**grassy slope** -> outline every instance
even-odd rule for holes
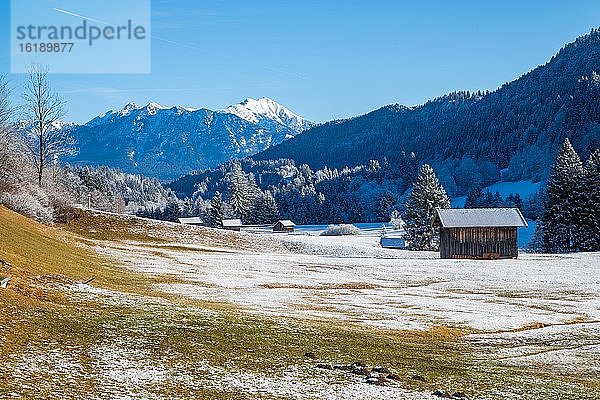
[[[399,375],[405,387],[418,390],[441,388],[451,391],[461,390],[475,398],[503,398],[500,392],[529,393],[529,398],[552,394],[557,398],[593,398],[598,382],[583,380],[568,388],[568,383],[576,379],[572,376],[561,377],[545,371],[513,369],[492,364],[477,356],[460,341],[461,332],[439,327],[429,332],[382,332],[358,328],[300,324],[289,321],[276,322],[230,310],[205,310],[209,305],[168,299],[179,303],[167,304],[153,300],[127,306],[71,297],[52,287],[95,276],[94,286],[148,295],[158,295],[151,289],[155,278],[136,275],[112,265],[78,243],[98,238],[131,239],[127,233],[121,238],[113,227],[105,232],[89,232],[90,216],[77,220],[68,228],[88,237],[80,238],[67,231],[42,226],[0,207],[0,258],[11,263],[13,267],[3,267],[2,274],[10,274],[14,280],[10,290],[0,290],[0,355],[6,362],[0,364],[0,393],[15,392],[27,397],[92,397],[106,390],[123,390],[106,382],[106,370],[113,367],[102,364],[96,349],[116,347],[121,358],[128,355],[155,368],[170,367],[179,374],[192,377],[192,383],[211,378],[197,366],[204,361],[231,371],[245,371],[278,375],[290,365],[310,366],[317,362],[348,363],[361,360],[371,365],[384,365]],[[156,384],[134,384],[131,395],[144,397],[150,393],[171,396],[211,398],[257,398],[248,394],[227,392],[227,388],[214,388],[191,384],[189,380],[173,378]],[[28,369],[32,361],[53,352],[76,361],[77,366],[62,372],[56,368],[64,359]],[[426,382],[411,380],[413,373],[425,376]],[[307,352],[315,352],[316,360],[303,356]],[[325,372],[313,370],[316,375]]]

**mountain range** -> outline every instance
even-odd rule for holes
[[[192,171],[213,168],[230,159],[250,156],[271,146],[293,137],[314,124],[268,98],[246,100],[218,112],[203,108],[165,107],[153,102],[143,107],[131,102],[119,111],[110,111],[82,125],[64,125],[78,142],[79,153],[64,160],[73,165],[104,165],[120,169],[125,172],[145,175],[167,180],[177,178]]]
[[[66,161],[78,164],[101,164],[164,179],[176,178],[193,170],[212,168],[232,158],[251,157],[255,160],[291,159],[298,165],[307,164],[313,169],[351,167],[379,160],[400,171],[407,155],[413,154],[418,164],[427,162],[433,165],[446,189],[453,195],[460,195],[477,186],[486,186],[499,181],[542,180],[547,178],[553,158],[564,138],[568,137],[578,152],[585,157],[600,144],[600,29],[595,29],[564,47],[549,61],[494,91],[454,92],[418,106],[389,105],[362,116],[315,125],[269,99],[249,99],[220,111],[197,110],[178,107],[166,108],[153,103],[143,107],[132,104],[117,112],[109,112],[83,125],[70,128],[79,142],[80,154]]]

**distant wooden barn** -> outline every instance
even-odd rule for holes
[[[227,230],[240,231],[242,226],[242,221],[239,219],[227,219],[222,221],[222,228]]]
[[[518,258],[518,228],[527,226],[526,220],[517,208],[491,208],[489,209],[437,209],[436,223],[440,230],[440,256],[445,259],[454,258],[485,259]]]
[[[198,226],[202,226],[203,224],[203,222],[201,218],[199,217],[189,217],[187,218],[178,218],[180,224]]]
[[[290,220],[280,220],[275,224],[273,228],[273,232],[293,232],[295,231],[295,227],[296,225]]]

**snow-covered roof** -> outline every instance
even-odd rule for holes
[[[290,220],[282,220],[278,221],[278,223],[285,227],[293,227],[296,225]]]
[[[178,218],[179,222],[179,223],[184,224],[195,225],[199,224],[203,224],[203,222],[201,218],[199,217],[190,217],[188,218]]]
[[[242,222],[241,219],[227,219],[222,221],[222,226],[225,227],[233,227],[242,226]]]
[[[437,219],[443,228],[474,227],[527,227],[528,225],[525,219],[521,213],[517,208],[483,208],[479,209],[437,209]]]

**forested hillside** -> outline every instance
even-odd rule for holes
[[[400,154],[414,152],[419,163],[428,162],[434,166],[443,184],[451,194],[465,193],[474,187],[501,179],[507,180],[530,179],[541,180],[546,178],[552,161],[564,139],[568,137],[584,159],[600,144],[600,30],[595,30],[566,46],[546,64],[539,67],[493,92],[456,92],[428,102],[422,106],[410,107],[391,105],[356,118],[323,124],[254,156],[256,160],[287,158],[294,160],[298,165],[306,163],[316,170],[323,167],[338,168],[368,163],[372,159],[382,160],[386,158],[394,166]]]

